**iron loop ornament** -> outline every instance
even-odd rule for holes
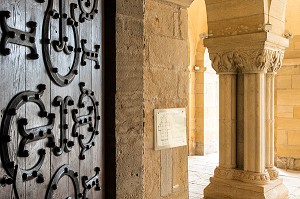
[[[83,195],[80,191],[78,176],[79,176],[78,173],[73,170],[70,166],[65,164],[66,165],[63,165],[56,171],[51,180],[48,186],[48,188],[46,194],[46,199],[53,199],[53,195],[54,191],[58,189],[58,184],[61,178],[62,178],[65,176],[69,177],[71,179],[74,189],[75,199],[81,198]],[[67,197],[70,198],[72,197]]]
[[[82,23],[86,21],[86,20],[90,21],[93,20],[95,15],[99,12],[97,8],[98,8],[98,0],[94,0],[94,2],[93,7],[91,4],[90,0],[79,0],[79,5],[81,12],[79,20]],[[89,12],[86,11],[85,7],[88,8],[90,8],[92,6],[92,10]]]
[[[74,146],[74,142],[67,139],[67,132],[69,128],[68,121],[67,123],[68,117],[68,106],[73,106],[74,104],[74,102],[70,96],[65,97],[64,99],[60,96],[56,96],[53,102],[54,107],[55,106],[60,106],[60,130],[61,134],[60,141],[60,146],[58,146],[54,147],[53,151],[54,155],[59,156],[63,153],[63,151],[67,153],[71,151],[72,147]]]
[[[80,45],[78,31],[78,23],[75,18],[75,10],[78,6],[77,4],[73,3],[66,7],[66,0],[59,0],[59,11],[53,10],[53,4],[55,0],[49,0],[48,5],[44,19],[42,36],[43,40],[42,45],[43,54],[45,65],[50,76],[54,82],[58,85],[62,87],[69,85],[73,80],[76,75],[78,75],[78,68],[79,58],[81,50]],[[71,66],[64,66],[70,69],[66,75],[62,75],[60,74],[57,66],[53,65],[51,60],[50,51],[52,47],[56,52],[63,53],[70,56],[74,54],[73,62]],[[59,39],[51,41],[50,36],[50,24],[51,20],[59,20]],[[72,46],[68,44],[69,39],[66,33],[67,26],[71,26],[73,34],[75,44]],[[67,8],[70,9],[70,17],[67,13]],[[64,62],[60,64],[65,64]]]
[[[53,127],[54,127],[55,115],[47,112],[41,98],[46,88],[46,86],[42,84],[38,86],[39,92],[29,91],[25,91],[18,94],[10,101],[4,113],[1,126],[0,133],[1,146],[0,144],[1,153],[0,151],[1,156],[2,164],[8,176],[13,179],[15,183],[17,175],[16,172],[21,174],[23,181],[28,181],[37,177],[41,180],[40,170],[44,162],[45,157],[46,153],[45,149],[40,149],[36,152],[39,156],[37,163],[32,167],[28,169],[19,168],[16,163],[10,155],[11,154],[9,144],[12,141],[11,138],[12,127],[14,124],[13,120],[17,122],[18,131],[22,138],[19,144],[17,154],[20,157],[26,158],[30,155],[28,150],[25,149],[26,144],[39,141],[39,140],[48,139],[50,143],[54,138],[52,131]],[[31,102],[38,106],[40,110],[39,117],[44,117],[48,119],[48,124],[43,126],[27,129],[26,126],[28,124],[28,120],[25,118],[16,118],[19,109],[27,103]],[[14,188],[16,197],[17,197],[17,191],[14,183],[13,183]],[[5,180],[6,184],[13,184]]]
[[[98,108],[99,104],[95,97],[95,93],[92,91],[88,89],[84,88],[86,83],[82,82],[78,85],[80,85],[81,94],[78,103],[79,108],[84,109],[82,108],[86,108],[88,111],[88,115],[77,116],[79,113],[78,109],[73,109],[72,112],[72,116],[74,123],[72,130],[72,136],[74,137],[78,137],[78,141],[81,148],[81,151],[79,157],[82,160],[86,159],[84,153],[92,148],[96,144],[95,141],[96,136],[99,135],[99,129],[98,131],[99,125],[100,117]],[[83,134],[78,135],[80,134],[76,130],[84,126],[88,126],[88,130],[91,134],[89,141],[85,143],[84,141],[85,137]],[[83,101],[87,96],[92,102],[92,106],[85,107],[85,105]]]

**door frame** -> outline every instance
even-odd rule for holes
[[[104,134],[105,160],[105,174],[104,178],[105,194],[105,198],[109,198],[113,199],[116,198],[116,148],[115,109],[116,79],[116,21],[115,23],[116,15],[116,0],[103,0],[104,16],[103,26],[104,40],[103,44],[104,46],[104,54],[103,58],[104,64],[104,104]]]

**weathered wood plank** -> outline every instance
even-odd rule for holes
[[[58,74],[65,75],[69,72],[70,58],[68,57],[72,55],[66,55],[63,51],[59,52],[55,51],[52,45],[51,50],[51,60],[54,67],[58,68]],[[51,176],[53,176],[56,171],[64,164],[69,164],[69,154],[64,152],[61,155],[57,156],[52,152],[51,157]],[[56,146],[60,147],[61,135],[61,121],[60,106],[53,106],[53,102],[50,110],[57,115],[56,119],[54,129],[55,140]],[[66,198],[70,196],[68,189],[69,185],[69,179],[66,177],[64,177],[59,181],[57,190],[54,191],[53,198]],[[63,99],[70,94],[71,89],[69,86],[65,87],[61,87],[54,83],[54,81],[51,81],[51,103],[58,96],[62,97]],[[51,37],[51,41],[59,40],[60,27],[59,24],[59,19],[51,19],[51,32],[50,30]],[[53,9],[60,12],[60,5],[59,0],[54,0],[54,4]],[[68,8],[68,0],[66,0],[66,5]]]
[[[46,9],[47,3],[38,3],[34,1],[30,0],[26,0],[26,21],[33,21],[37,23],[36,36],[37,46],[36,44],[38,55],[39,53],[39,59],[35,60],[26,59],[26,90],[38,91],[37,87],[39,84],[43,84],[47,87],[42,97],[41,98],[45,106],[47,112],[49,113],[51,108],[50,95],[50,79],[45,68],[42,53],[42,46],[39,42],[42,38],[42,33],[43,17],[39,17],[44,15]],[[46,154],[43,165],[39,173],[44,177],[44,183],[37,183],[37,178],[27,182],[26,185],[26,198],[44,198],[46,193],[47,187],[51,177],[50,174],[50,155],[51,151],[46,145],[49,139],[44,139],[39,141],[30,143],[27,148],[30,152],[30,156],[26,160],[26,165],[27,169],[31,168],[35,164],[38,162],[38,152],[41,148],[46,150]],[[40,110],[35,104],[29,103],[26,107],[26,117],[28,120],[27,129],[46,125],[48,124],[48,119],[39,117],[38,115]],[[26,49],[26,53],[29,54],[31,49]]]
[[[103,63],[103,42],[102,38],[103,38],[102,32],[103,18],[103,9],[102,11],[103,5],[103,1],[99,0],[98,8],[99,12],[95,17],[93,21],[92,28],[92,41],[94,45],[100,45],[100,50],[98,59],[100,64],[100,69],[95,69],[95,67],[92,68],[92,88],[95,92],[96,97],[100,103],[99,109],[99,113],[101,117],[99,128],[100,135],[96,137],[96,145],[94,149],[93,149],[95,157],[95,163],[99,168],[100,166],[99,183],[102,191],[97,191],[93,190],[94,194],[94,198],[100,199],[104,199],[104,142],[104,125],[103,121],[104,117],[103,115],[104,111],[103,106],[104,108],[104,89],[103,72],[104,68]],[[95,65],[95,63],[92,64]]]
[[[91,178],[95,173],[93,168],[95,167],[94,162],[94,157],[93,153],[94,147],[86,152],[85,153],[85,159],[81,161],[80,162],[80,174],[81,178],[84,176]],[[92,72],[92,62],[88,60],[86,60],[86,65],[84,66],[80,66],[80,82],[84,82],[85,84],[85,88],[90,89],[92,88],[92,80],[91,76]],[[84,46],[88,49],[92,49],[92,36],[91,32],[92,28],[92,21],[85,21],[84,23],[80,23],[80,36],[81,40],[86,38],[87,42]],[[87,97],[84,98],[85,108],[83,108],[79,109],[79,113],[80,115],[84,115],[88,114],[87,107],[92,105],[90,101]],[[87,143],[90,138],[91,133],[87,131],[87,126],[84,126],[80,128],[80,134],[84,135],[84,142]],[[89,191],[87,195],[88,198],[94,198],[93,196],[93,192]]]
[[[17,94],[25,90],[25,65],[23,64],[25,61],[25,48],[18,45],[7,44],[9,45],[7,47],[11,49],[11,54],[7,56],[0,55],[0,72],[1,82],[0,87],[3,94],[1,97],[0,105],[2,112],[2,116],[10,100]],[[10,11],[11,17],[7,19],[7,25],[16,29],[25,30],[25,1],[13,0],[15,1],[7,1],[1,2],[1,11]],[[18,113],[14,118],[10,132],[12,141],[9,145],[9,154],[12,160],[22,168],[25,168],[25,159],[17,157],[17,153],[18,145],[20,138],[18,133],[17,126],[16,122],[18,118],[25,116],[25,108],[21,108]],[[0,198],[14,198],[14,194],[11,185],[3,187],[0,188]],[[25,198],[25,191],[26,193],[25,185],[22,181],[21,177],[22,176],[18,175],[17,185],[19,193],[20,198]],[[0,170],[0,175],[1,179],[4,175],[7,175],[2,166]],[[3,36],[1,30],[1,37]]]
[[[69,110],[70,115],[69,116],[69,126],[70,126],[69,130],[68,139],[74,142],[74,146],[72,149],[69,154],[69,163],[75,171],[79,173],[80,169],[80,161],[79,159],[80,147],[78,143],[78,138],[76,137],[71,136],[72,132],[72,128],[74,124],[73,120],[71,116],[71,111],[73,110]],[[66,88],[71,88],[70,92],[70,96],[74,99],[75,104],[74,105],[71,109],[77,109],[77,102],[79,98],[80,94],[79,83],[79,74],[74,78],[73,82]],[[75,199],[74,188],[72,185],[73,184],[69,182],[69,192],[71,197]],[[73,38],[73,33],[71,28],[69,28],[69,34],[71,38],[70,45],[75,46],[75,42]],[[78,19],[79,15],[79,9],[78,7],[75,11],[76,19]],[[78,3],[78,0],[69,0],[69,3]],[[81,188],[80,176],[78,176],[79,182],[80,182],[80,186]],[[79,73],[80,75],[80,66],[79,68]],[[82,190],[83,189],[79,190],[82,191]]]

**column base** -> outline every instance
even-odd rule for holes
[[[284,184],[282,183],[282,179],[272,180],[268,184],[264,185],[259,185],[247,183],[235,180],[219,179],[221,178],[211,177],[210,179],[210,183],[204,190],[204,198],[207,199],[246,199],[244,198],[251,199],[288,199],[288,191]]]

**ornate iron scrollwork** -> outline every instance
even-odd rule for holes
[[[81,198],[82,197],[82,193],[80,193],[80,190],[78,177],[78,173],[73,170],[69,165],[63,165],[56,171],[51,180],[47,190],[46,197],[44,198],[48,199],[52,199],[53,195],[53,193],[58,187],[58,183],[62,177],[67,176],[72,180],[73,188],[74,186],[75,195],[75,199]],[[72,197],[67,197],[70,198]]]
[[[18,199],[17,189],[15,184],[17,172],[20,172],[22,177],[23,181],[27,181],[32,179],[38,177],[37,182],[42,183],[43,179],[42,174],[39,174],[40,169],[44,161],[46,151],[43,149],[38,150],[39,158],[37,162],[33,167],[28,169],[20,168],[15,163],[11,158],[9,154],[9,147],[8,145],[11,140],[11,136],[10,135],[12,123],[14,118],[17,114],[17,111],[24,105],[29,102],[36,104],[40,108],[39,116],[48,118],[48,124],[44,126],[37,127],[29,129],[25,129],[28,122],[26,118],[21,118],[17,120],[18,127],[18,131],[22,138],[19,144],[17,156],[22,157],[29,157],[29,151],[25,149],[25,145],[29,143],[48,138],[49,142],[52,142],[54,138],[52,131],[54,125],[55,117],[52,113],[48,114],[42,101],[40,98],[43,94],[44,91],[47,87],[42,84],[38,86],[39,92],[29,91],[25,91],[18,94],[10,101],[4,113],[0,131],[1,145],[0,144],[1,152],[1,157],[4,168],[7,174],[12,180],[12,181],[8,178],[2,178],[2,183],[13,184],[16,197]]]
[[[60,142],[60,146],[58,147],[59,146],[54,147],[53,151],[56,156],[62,155],[63,151],[67,152],[67,153],[71,151],[72,147],[74,146],[74,142],[72,141],[68,141],[67,136],[67,131],[69,128],[67,120],[68,110],[68,106],[73,106],[74,104],[74,102],[70,96],[68,96],[63,99],[62,97],[58,96],[54,99],[53,104],[55,106],[60,106],[60,122],[61,120],[60,127],[61,135]]]
[[[89,180],[87,176],[83,176],[82,179],[82,183],[84,188],[83,195],[83,199],[87,199],[87,194],[90,189],[94,186],[96,186],[95,189],[96,191],[100,191],[101,189],[100,185],[99,184],[99,179],[98,174],[99,176],[100,169],[101,168],[97,167],[93,170],[95,170],[96,174],[90,179]]]
[[[31,49],[31,53],[26,56],[30,59],[37,59],[40,57],[37,53],[36,44],[35,45],[36,39],[36,31],[37,23],[33,21],[31,21],[27,22],[27,26],[31,29],[30,30],[29,32],[22,31],[8,26],[7,21],[8,18],[10,18],[11,14],[9,11],[1,11],[0,14],[0,20],[2,32],[1,46],[0,50],[1,54],[5,56],[10,54],[11,50],[5,46],[9,43],[25,46]]]
[[[54,125],[54,121],[55,115],[50,113],[49,115],[46,111],[44,104],[40,98],[43,94],[44,90],[46,89],[45,85],[38,85],[39,92],[29,91],[22,92],[15,96],[10,102],[6,110],[5,110],[2,122],[0,134],[1,138],[1,156],[4,168],[9,176],[13,177],[14,173],[14,169],[15,163],[11,159],[9,155],[9,149],[8,144],[11,140],[10,132],[13,119],[17,113],[18,109],[26,103],[31,102],[37,105],[40,109],[40,117],[48,117],[48,125],[29,129],[24,128],[27,124],[27,119],[23,118],[17,120],[19,133],[22,135],[22,139],[19,145],[18,154],[19,157],[29,157],[29,152],[25,149],[25,145],[32,142],[48,138],[51,141],[54,137],[52,131]],[[38,151],[39,158],[38,162],[30,169],[24,169],[20,168],[21,173],[24,181],[30,180],[38,176],[38,172],[42,166],[45,156],[46,152],[43,148]]]
[[[48,72],[55,83],[60,86],[65,86],[70,84],[78,73],[79,54],[81,51],[79,40],[78,31],[78,22],[76,21],[74,12],[77,7],[77,4],[70,4],[70,11],[71,15],[70,18],[66,12],[66,4],[65,0],[59,0],[59,12],[53,9],[53,0],[49,0],[48,7],[45,15],[43,27],[43,52],[45,64]],[[55,67],[51,61],[50,54],[51,41],[49,35],[50,22],[51,18],[55,19],[59,19],[59,40],[52,41],[52,45],[57,52],[63,52],[67,55],[74,53],[74,57],[72,65],[68,73],[64,76],[60,74],[57,67]],[[66,29],[67,25],[71,26],[74,35],[75,47],[68,45],[69,40],[66,34]]]
[[[79,108],[85,108],[85,103],[84,105],[83,100],[85,97],[89,97],[92,102],[92,106],[86,107],[88,111],[88,114],[86,115],[81,116],[77,116],[78,112],[78,109],[76,109],[72,110],[72,117],[74,122],[75,122],[72,129],[72,136],[74,137],[78,137],[79,144],[82,149],[81,150],[79,158],[82,160],[86,158],[85,157],[84,153],[95,145],[95,138],[99,133],[98,129],[99,125],[99,122],[100,118],[98,109],[99,103],[96,99],[95,97],[95,93],[89,89],[85,89],[85,83],[81,81],[80,86],[81,93],[78,104]],[[84,135],[77,132],[77,129],[84,126],[88,126],[88,131],[91,132],[91,136],[88,142],[84,144]]]
[[[94,3],[91,11],[89,12],[88,13],[85,9],[86,6],[87,8],[91,7],[91,3],[90,0],[79,0],[79,6],[82,13],[80,15],[79,21],[82,23],[86,21],[84,20],[89,20],[89,21],[94,19],[94,14],[95,16],[98,12],[98,0],[94,0]]]
[[[95,68],[96,69],[100,69],[100,66],[98,58],[99,56],[100,45],[95,45],[95,51],[88,50],[85,46],[85,45],[87,42],[86,38],[81,40],[82,46],[83,51],[81,61],[81,65],[84,66],[86,65],[86,61],[85,60],[87,59],[95,62],[96,63]]]

